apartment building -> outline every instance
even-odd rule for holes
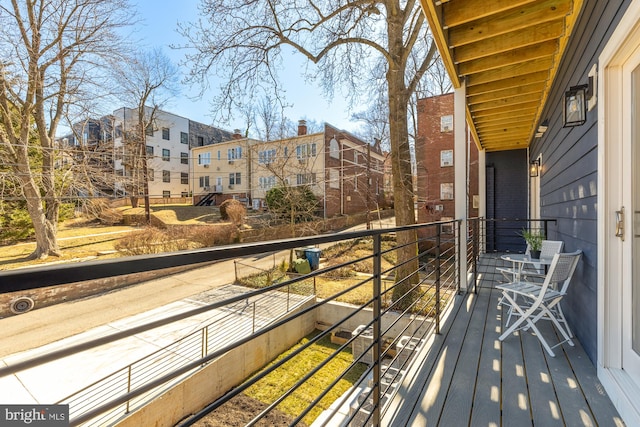
[[[454,189],[455,167],[469,168],[467,188],[462,190],[468,193],[468,211],[470,217],[476,217],[478,213],[478,152],[476,144],[467,132],[467,163],[463,165],[454,165],[454,129],[453,125],[454,93],[441,95],[418,100],[418,124],[416,144],[417,190],[418,213],[417,217],[419,222],[445,221],[453,219],[455,215]]]
[[[241,200],[254,209],[266,208],[265,196],[269,189],[278,186],[309,186],[320,202],[320,208],[323,218],[342,214],[346,215],[376,209],[383,196],[383,171],[384,157],[378,144],[371,146],[353,135],[326,124],[322,132],[308,134],[306,122],[302,120],[299,124],[297,136],[273,141],[261,141],[242,137],[239,133],[235,133],[232,139],[212,146],[196,147],[192,149],[194,202],[198,204],[219,204],[226,199],[233,198]]]

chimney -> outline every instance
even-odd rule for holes
[[[307,129],[306,120],[299,120],[298,125],[298,136],[306,135],[307,133]]]
[[[242,139],[243,137],[240,129],[234,129],[232,136],[232,139],[237,140]]]

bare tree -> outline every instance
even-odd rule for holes
[[[133,208],[138,205],[138,198],[142,193],[145,204],[145,216],[148,224],[150,220],[148,163],[146,149],[146,137],[148,130],[152,129],[157,118],[157,114],[168,101],[178,93],[178,69],[159,47],[148,51],[138,51],[128,60],[114,64],[113,70],[119,78],[120,97],[123,102],[134,106],[136,113],[134,126],[123,137],[125,155],[130,157],[129,178],[127,188]]]
[[[386,83],[389,118],[389,134],[394,182],[396,221],[398,225],[415,224],[412,179],[411,155],[408,130],[407,107],[412,95],[433,61],[436,47],[429,37],[427,25],[418,0],[369,0],[342,2],[327,0],[303,0],[296,2],[268,0],[201,0],[202,21],[181,27],[195,53],[187,57],[192,66],[191,77],[192,81],[205,81],[214,68],[218,74],[224,75],[226,81],[219,99],[219,109],[230,108],[229,99],[237,99],[259,87],[271,86],[278,90],[277,71],[283,60],[280,54],[294,49],[318,66],[315,73],[328,96],[332,94],[336,84],[346,85],[350,90],[350,101],[355,102],[371,89],[360,85],[374,75]],[[398,236],[400,266],[397,277],[409,278],[396,287],[396,299],[410,291],[417,280],[417,248],[415,232],[401,232]]]
[[[59,158],[54,138],[63,117],[84,100],[97,97],[95,88],[102,83],[101,65],[109,58],[119,55],[122,45],[117,30],[130,23],[133,16],[126,0],[59,0],[54,2],[47,0],[20,1],[12,0],[0,2],[0,151],[3,163],[8,164],[19,185],[34,227],[37,246],[31,257],[40,258],[60,254],[57,238],[57,223],[63,190],[56,179],[56,165]]]

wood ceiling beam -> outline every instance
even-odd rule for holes
[[[554,54],[557,52],[558,44],[557,40],[550,40],[535,45],[523,47],[499,54],[464,63],[458,64],[458,72],[460,76],[464,76],[468,75],[497,69],[542,58],[548,58],[550,63]]]
[[[510,51],[526,46],[530,46],[547,41],[558,39],[564,32],[564,19],[557,19],[557,20],[544,23],[531,27],[529,27],[477,42],[461,46],[454,49],[454,60],[457,64]]]
[[[541,94],[539,93],[532,93],[510,98],[500,98],[489,101],[476,104],[469,106],[470,112],[474,115],[482,111],[496,109],[508,106],[512,107],[521,104],[527,104],[531,102],[539,101]]]
[[[499,140],[487,138],[486,145],[495,148],[504,149],[508,149],[508,147],[520,146],[521,147],[526,147],[529,145],[527,140],[523,138],[516,138]]]
[[[544,71],[548,72],[552,65],[552,61],[551,58],[546,57],[508,66],[503,68],[470,75],[467,78],[467,85],[468,87],[491,82],[501,81],[505,79],[512,78],[535,72]]]
[[[536,72],[492,82],[467,87],[467,95],[468,97],[510,88],[518,87],[531,84],[544,82],[546,84],[548,77],[548,71],[542,71]]]
[[[443,4],[443,16],[444,18],[443,27],[448,28],[458,26],[478,19],[483,18],[518,7],[532,3],[538,0],[494,0],[490,1],[484,0],[464,0],[464,7],[460,7],[460,4],[455,2]]]
[[[532,128],[529,124],[531,116],[528,116],[529,120],[524,120],[521,118],[516,118],[512,120],[486,123],[482,124],[476,123],[476,127],[479,131],[479,133],[488,132],[499,130],[509,129],[515,126],[518,127],[524,127],[523,123],[527,123],[526,127],[529,131]]]
[[[532,84],[524,85],[516,87],[512,87],[491,92],[487,92],[479,95],[467,96],[467,104],[472,105],[492,101],[499,99],[510,98],[534,93],[539,96],[546,86],[546,82],[539,82]]]
[[[520,127],[507,128],[499,130],[485,130],[479,129],[478,132],[481,138],[490,140],[495,141],[501,138],[519,138],[528,136],[531,126],[518,126]]]
[[[487,152],[492,152],[510,150],[520,149],[524,149],[528,148],[528,143],[521,141],[509,143],[499,144],[495,144],[484,147]]]
[[[571,0],[546,0],[532,3],[518,8],[495,14],[455,27],[449,27],[448,39],[449,47],[453,48],[529,27],[562,18],[571,12]]]
[[[521,110],[511,111],[507,113],[498,114],[475,118],[475,125],[478,127],[502,123],[510,123],[514,121],[522,121],[529,120],[537,113],[537,108],[530,108]]]
[[[533,108],[537,109],[540,105],[538,101],[531,101],[533,102],[528,102],[517,105],[508,105],[503,107],[491,109],[486,109],[478,111],[472,112],[471,111],[471,115],[475,121],[476,117],[477,118],[496,115],[504,113],[514,113],[519,110],[533,109]]]

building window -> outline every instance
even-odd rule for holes
[[[124,169],[116,169],[115,172],[117,176],[124,176]]]
[[[268,150],[263,150],[258,153],[259,155],[259,164],[270,164],[274,162],[276,158],[276,149],[270,149]]]
[[[274,176],[271,176],[267,177],[260,177],[259,180],[259,187],[265,190],[269,190],[275,186],[275,178]]]
[[[170,198],[171,196],[171,195],[170,191],[166,190],[163,190],[163,198]]]
[[[189,142],[189,137],[188,133],[182,132],[180,134],[180,142],[183,144],[188,144]]]
[[[188,153],[181,153],[181,164],[188,164]]]
[[[198,136],[197,139],[197,146],[204,146],[204,138],[202,136]]]
[[[187,173],[182,172],[181,175],[181,184],[189,184],[189,174]]]
[[[441,167],[444,167],[453,166],[453,150],[443,150],[440,152],[441,162]]]
[[[162,128],[162,139],[165,140],[170,140],[170,129],[168,128]]]
[[[454,230],[454,228],[453,217],[444,217],[444,216],[440,218],[440,221],[452,221],[452,222],[445,224],[442,225],[442,232],[445,233],[449,234],[453,234]]]
[[[154,147],[149,145],[146,145],[146,151],[147,157],[153,157],[154,153]]]
[[[211,154],[210,152],[206,152],[204,153],[198,154],[198,165],[207,165],[207,167],[210,163]]]
[[[185,191],[181,192],[181,197],[185,198],[188,197],[189,197],[189,193],[187,192],[183,192]]]
[[[170,182],[170,176],[171,172],[167,170],[163,170],[162,172],[163,178],[163,182],[168,183]]]
[[[155,170],[151,168],[148,168],[147,171],[147,177],[148,181],[154,181]]]
[[[217,152],[217,160],[221,160],[221,152],[219,149]]]
[[[239,172],[235,173],[230,173],[229,176],[229,184],[232,185],[237,185],[241,184],[241,173]]]
[[[441,132],[449,132],[453,131],[453,117],[452,115],[448,115],[446,116],[442,116],[441,119]]]
[[[310,144],[304,144],[296,146],[296,155],[298,160],[304,160],[310,157],[315,157],[316,155],[316,146],[315,142]]]
[[[162,149],[162,160],[165,161],[170,161],[170,150],[168,149]]]
[[[230,161],[240,159],[242,158],[242,147],[238,146],[238,147],[228,149],[228,160]]]
[[[333,137],[330,141],[329,149],[330,151],[330,157],[338,159],[340,158],[340,150],[338,141],[334,138]]]
[[[153,136],[154,134],[153,124],[151,122],[145,129],[145,134],[148,136]]]
[[[329,172],[329,186],[330,188],[339,189],[340,187],[340,174],[339,170],[335,169],[330,169]]]
[[[440,186],[440,198],[443,200],[453,200],[454,196],[454,184],[452,183],[441,183]]]
[[[202,188],[209,187],[209,176],[200,176],[199,179],[199,186]]]
[[[298,185],[315,185],[316,181],[316,174],[314,173],[309,173],[307,174],[297,174],[296,179],[297,186]]]

